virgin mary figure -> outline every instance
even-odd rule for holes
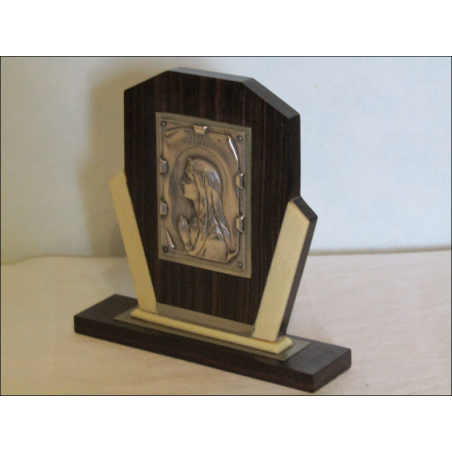
[[[187,158],[184,176],[180,179],[185,198],[189,201],[190,211],[188,218],[180,214],[178,221],[178,229],[186,250],[189,255],[208,260],[224,263],[237,254],[237,250],[233,250],[231,236],[223,210],[222,199],[222,185],[220,175],[215,165],[205,159],[199,158]]]

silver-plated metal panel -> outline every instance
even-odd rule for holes
[[[198,340],[205,342],[223,346],[229,348],[247,352],[256,355],[263,356],[280,361],[285,361],[310,345],[310,342],[295,338],[291,338],[293,344],[291,347],[279,354],[275,354],[250,348],[244,346],[206,337],[191,333],[160,325],[155,324],[131,317],[130,313],[138,307],[138,305],[115,317],[115,320],[148,328],[173,334]]]
[[[251,132],[249,128],[192,117],[165,113],[156,113],[159,216],[159,258],[201,268],[251,278]]]

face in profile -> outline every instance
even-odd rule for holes
[[[231,235],[224,214],[222,202],[222,185],[219,172],[215,165],[206,159],[198,158],[188,158],[186,165],[185,172],[181,180],[181,184],[185,198],[190,202],[190,213],[188,217],[180,215],[178,222],[178,229],[185,246],[185,251],[189,254],[200,258],[222,262],[227,262],[231,256]]]
[[[185,198],[186,198],[192,201],[197,201],[199,198],[199,192],[196,186],[195,182],[194,177],[191,173],[187,171],[187,167],[185,173],[181,181],[181,183],[183,191]]]

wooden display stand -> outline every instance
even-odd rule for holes
[[[125,91],[126,169],[111,180],[110,186],[138,300],[115,295],[74,317],[76,332],[303,390],[313,392],[350,367],[352,354],[349,349],[285,334],[318,217],[299,195],[300,161],[298,113],[252,79],[183,69],[179,69],[162,74]]]
[[[309,341],[309,345],[285,361],[231,348],[191,337],[182,336],[170,330],[165,331],[115,320],[117,316],[136,306],[138,300],[118,295],[113,296],[76,315],[74,319],[76,333],[82,334],[192,362],[285,386],[309,392],[314,392],[348,369],[351,364],[351,353],[350,349],[307,339],[299,338],[289,335],[292,340],[300,339]]]

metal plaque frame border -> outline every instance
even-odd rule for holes
[[[252,177],[252,135],[251,128],[247,127],[190,116],[163,112],[156,112],[155,116],[156,136],[157,145],[156,150],[157,169],[156,173],[157,181],[157,203],[158,233],[158,258],[164,260],[207,270],[215,271],[241,277],[251,278],[252,269],[251,260],[251,230],[252,225],[251,210],[252,201],[251,197]],[[160,200],[163,192],[162,181],[162,176],[159,171],[160,165],[160,160],[163,153],[163,134],[161,131],[161,125],[162,121],[172,121],[188,123],[194,126],[206,126],[212,129],[222,129],[229,132],[241,133],[244,138],[245,167],[244,172],[246,177],[243,191],[246,201],[244,215],[244,237],[242,237],[245,243],[245,264],[243,269],[230,267],[222,263],[217,263],[213,261],[205,262],[201,259],[183,255],[175,256],[170,253],[164,253],[160,244],[166,242],[166,237],[163,237],[163,232],[162,221],[160,213]]]

